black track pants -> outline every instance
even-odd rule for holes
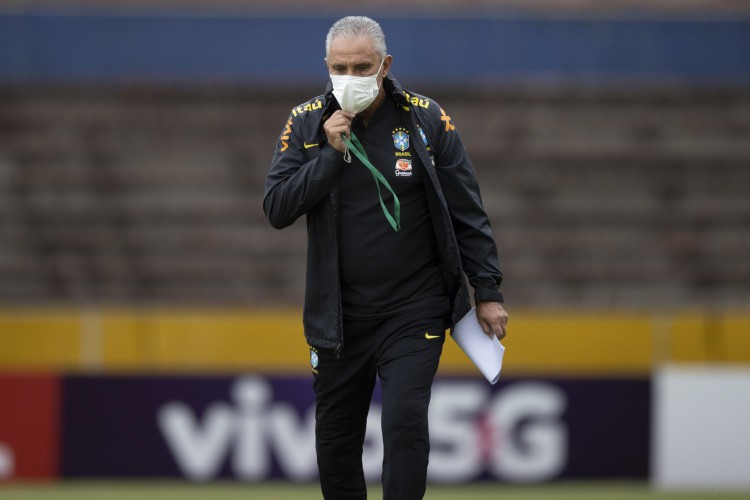
[[[445,335],[445,321],[443,316],[433,317],[429,314],[411,315],[382,320],[344,321],[344,348],[337,359],[332,351],[316,350],[318,361],[315,371],[314,389],[316,396],[316,447],[322,492],[326,500],[362,500],[368,498],[362,464],[362,453],[368,412],[377,374],[380,379],[382,390],[382,428],[384,444],[383,485],[384,500],[418,500],[424,497],[429,452],[428,411],[432,384],[439,362]]]

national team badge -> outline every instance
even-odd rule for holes
[[[397,130],[393,135],[393,140],[395,148],[401,152],[405,151],[409,148],[410,140],[409,135],[406,131],[402,130]]]
[[[408,159],[397,159],[395,167],[395,176],[412,176],[412,161]]]
[[[310,363],[313,370],[317,368],[319,362],[319,358],[318,355],[313,348],[311,348],[310,353]]]

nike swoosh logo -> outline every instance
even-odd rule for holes
[[[428,339],[433,339],[440,338],[440,335],[430,335],[429,333],[425,333],[425,338]]]
[[[319,144],[317,143],[310,144],[306,143],[304,143],[304,147],[305,149],[309,149],[315,147],[319,147]]]

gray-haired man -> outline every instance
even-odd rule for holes
[[[385,38],[379,24],[366,17],[346,17],[333,24],[326,39],[326,60],[330,81],[325,93],[293,109],[279,138],[265,187],[264,210],[273,227],[284,228],[306,214],[308,231],[308,269],[303,324],[310,351],[316,398],[316,446],[322,491],[326,499],[366,499],[362,455],[366,421],[376,377],[382,385],[382,427],[385,452],[382,477],[385,500],[416,500],[424,496],[429,450],[427,416],[431,387],[441,355],[445,329],[452,327],[472,308],[465,275],[474,289],[478,318],[487,334],[504,338],[508,317],[499,288],[502,279],[495,244],[481,200],[473,167],[450,116],[434,100],[402,89],[390,73],[393,57],[387,54]]]

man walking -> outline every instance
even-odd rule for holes
[[[378,23],[366,17],[346,17],[333,24],[326,38],[326,65],[331,78],[325,93],[293,109],[280,136],[265,185],[264,212],[274,228],[287,227],[304,214],[308,222],[308,267],[303,322],[310,353],[316,399],[316,447],[322,492],[327,500],[366,499],[366,485],[361,462],[367,415],[376,378],[382,383],[382,429],[384,442],[383,487],[385,500],[416,500],[424,496],[429,450],[427,418],[431,387],[442,350],[445,330],[456,324],[471,308],[465,275],[474,290],[478,319],[486,334],[504,338],[508,318],[499,289],[502,277],[488,218],[482,206],[474,170],[452,120],[434,100],[405,90],[389,73],[394,59],[387,53],[384,34]]]

